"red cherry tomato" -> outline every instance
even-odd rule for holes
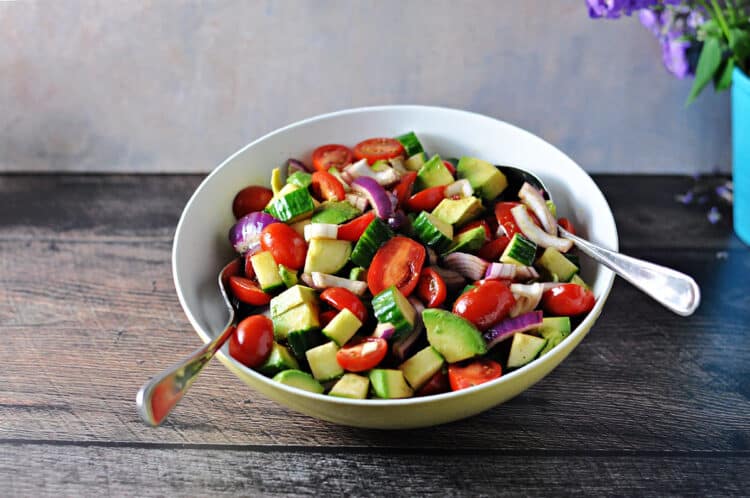
[[[350,149],[345,146],[336,144],[326,144],[315,149],[312,155],[312,160],[315,170],[328,172],[331,167],[336,167],[339,171],[352,162],[352,153]]]
[[[428,188],[410,197],[406,202],[406,208],[413,212],[426,211],[433,211],[437,206],[445,197],[445,186],[438,186],[436,187]]]
[[[232,207],[235,218],[239,219],[247,214],[257,211],[263,211],[273,196],[273,192],[267,188],[259,186],[248,186],[239,191],[234,198]]]
[[[283,223],[274,223],[267,226],[262,230],[260,239],[261,245],[264,251],[269,251],[273,256],[276,263],[281,264],[296,271],[304,266],[307,249],[307,245],[303,237],[299,235],[296,231],[289,226]]]
[[[445,283],[441,276],[431,268],[427,267],[422,270],[417,289],[417,294],[428,308],[433,308],[438,307],[443,304],[447,296],[447,288]]]
[[[334,310],[327,310],[320,313],[320,323],[321,327],[325,327],[334,318],[338,312]]]
[[[367,319],[368,314],[367,309],[360,299],[353,293],[347,289],[340,287],[331,287],[323,291],[320,295],[320,299],[339,311],[347,309],[353,313],[363,324]]]
[[[375,217],[375,213],[371,211],[339,226],[337,232],[337,239],[344,240],[355,242],[359,240],[365,230],[374,219]]]
[[[484,244],[478,253],[478,256],[489,261],[498,261],[503,252],[511,240],[507,236],[503,235]]]
[[[577,284],[564,283],[556,286],[544,292],[542,298],[542,305],[543,309],[553,315],[564,316],[574,316],[583,314],[589,312],[593,307],[596,301],[592,292]]]
[[[260,289],[253,281],[248,278],[237,276],[232,276],[229,280],[229,286],[232,293],[240,302],[254,306],[262,306],[267,304],[271,301],[271,296]]]
[[[508,238],[512,238],[515,233],[519,233],[521,232],[518,228],[510,209],[521,204],[517,202],[498,202],[495,207],[495,214],[498,224],[503,227]]]
[[[383,338],[368,337],[344,346],[337,353],[336,358],[341,368],[351,372],[360,372],[372,369],[382,361],[388,350],[387,342]]]
[[[500,364],[490,359],[482,358],[471,362],[465,365],[457,364],[451,364],[448,368],[448,376],[450,381],[451,389],[455,391],[482,384],[502,376],[502,368]]]
[[[246,318],[238,324],[235,333],[231,336],[229,346],[230,355],[242,364],[252,368],[256,368],[262,364],[270,355],[273,344],[273,324],[270,319],[262,315],[254,315]]]
[[[399,141],[392,138],[372,138],[357,144],[354,148],[354,155],[357,160],[366,159],[370,165],[379,160],[385,160],[403,155],[404,150],[403,146]]]
[[[332,200],[343,201],[345,197],[345,191],[340,181],[335,178],[332,174],[326,171],[317,171],[312,174],[312,184],[311,184],[313,192],[318,199],[325,200]]]
[[[251,279],[255,279],[255,273],[254,268],[252,264],[251,257],[256,252],[249,252],[244,255],[244,274],[246,278]]]
[[[566,218],[562,218],[558,219],[558,224],[564,228],[566,230],[574,235],[576,234],[575,228],[570,220]]]
[[[409,172],[403,176],[399,184],[394,188],[393,192],[396,197],[398,201],[398,206],[403,206],[408,199],[412,195],[413,187],[417,177],[417,172]]]
[[[478,282],[478,286],[458,297],[453,306],[453,312],[471,322],[479,329],[483,331],[488,329],[507,317],[515,302],[515,298],[507,286],[497,280],[485,280]]]
[[[460,234],[478,227],[482,227],[485,232],[485,241],[488,241],[492,239],[493,235],[487,222],[483,220],[476,220],[469,223],[457,233]]]
[[[453,165],[453,164],[447,161],[443,161],[444,166],[446,167],[451,174],[452,175],[455,177],[456,172],[456,168]]]
[[[397,236],[385,243],[375,254],[367,274],[367,283],[371,292],[374,296],[392,285],[396,286],[405,297],[409,296],[416,286],[426,256],[426,252],[423,246],[414,240],[401,236]]]
[[[437,372],[415,393],[415,396],[424,396],[438,394],[450,391],[450,386],[448,377],[442,368]]]

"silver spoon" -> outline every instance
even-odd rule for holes
[[[224,267],[219,274],[218,282],[221,293],[229,312],[229,316],[222,332],[215,337],[212,341],[199,348],[176,364],[166,369],[146,382],[137,393],[136,402],[138,412],[143,421],[152,426],[159,426],[176,405],[177,405],[204,367],[231,336],[234,331],[233,325],[235,314],[235,310],[231,303],[226,288],[227,283],[230,276],[238,273],[240,260],[235,259]]]
[[[596,261],[602,264],[670,310],[681,316],[690,316],[700,304],[700,288],[692,277],[672,269],[622,254],[600,247],[573,234],[558,225],[559,236],[571,240],[579,250]],[[517,192],[525,181],[534,187],[543,191],[549,196],[549,191],[538,177],[527,171],[509,166],[498,166],[508,179],[508,191]]]

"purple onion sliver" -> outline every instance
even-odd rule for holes
[[[252,212],[239,219],[231,228],[229,232],[229,241],[238,253],[243,254],[250,250],[259,244],[260,235],[263,229],[270,224],[280,222],[275,218],[266,212]]]
[[[471,280],[479,280],[483,278],[489,264],[487,261],[479,257],[466,253],[456,252],[448,255],[443,258],[445,263],[462,275]]]
[[[395,332],[395,327],[390,323],[379,323],[376,327],[373,333],[373,337],[381,338],[387,341],[391,339],[391,338]]]
[[[299,168],[303,171],[310,173],[312,173],[315,171],[312,167],[308,167],[305,163],[299,160],[293,158],[289,158],[291,159],[288,159],[288,164],[290,168],[293,166]]]
[[[484,278],[487,279],[498,279],[513,280],[516,276],[517,266],[512,264],[498,263],[492,263],[489,264],[485,273]]]
[[[483,335],[489,349],[501,342],[511,337],[515,334],[539,327],[543,321],[543,315],[542,311],[533,311],[516,317],[504,320],[487,331]]]
[[[352,183],[352,188],[366,197],[374,209],[377,216],[382,219],[388,219],[393,213],[393,206],[384,188],[380,185],[372,178],[363,176],[355,179]]]

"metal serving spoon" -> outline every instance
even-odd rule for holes
[[[581,252],[607,267],[664,306],[678,315],[689,316],[696,310],[700,303],[700,289],[693,278],[685,274],[669,268],[618,253],[598,246],[571,233],[558,225],[558,236],[571,240]],[[517,192],[525,181],[544,192],[551,198],[549,191],[537,176],[527,171],[509,166],[498,167],[507,177],[510,191]]]
[[[236,259],[224,266],[219,275],[218,280],[219,288],[225,303],[229,311],[229,316],[222,332],[215,337],[212,341],[199,348],[176,364],[166,369],[146,382],[137,393],[136,402],[138,412],[143,421],[152,426],[158,426],[179,402],[207,363],[213,358],[215,354],[231,336],[234,331],[235,310],[231,303],[226,288],[230,276],[238,273],[240,260]]]

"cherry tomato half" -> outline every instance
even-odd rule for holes
[[[262,315],[254,315],[246,318],[237,325],[236,330],[230,339],[229,347],[230,355],[242,364],[252,368],[256,368],[266,361],[271,352],[273,344],[273,324],[270,319]]]
[[[345,191],[340,181],[335,178],[332,174],[326,171],[317,171],[312,174],[311,184],[313,192],[318,199],[323,200],[343,201],[345,197]]]
[[[448,376],[450,381],[451,389],[455,391],[482,384],[502,376],[502,368],[500,364],[490,359],[482,358],[471,362],[465,365],[457,364],[451,364],[448,368]]]
[[[350,149],[345,146],[337,144],[326,144],[315,149],[312,155],[312,160],[315,170],[327,172],[332,166],[340,170],[352,162],[353,155]]]
[[[577,284],[564,283],[556,286],[544,292],[542,298],[542,305],[543,309],[553,315],[564,316],[574,316],[583,314],[589,312],[593,307],[595,303],[595,298],[592,292]]]
[[[484,280],[478,282],[478,286],[458,297],[453,306],[453,312],[471,322],[479,329],[483,331],[488,329],[507,317],[510,311],[515,304],[515,298],[507,286],[497,280]]]
[[[503,235],[486,243],[480,249],[477,256],[489,261],[498,261],[503,252],[511,240],[507,236]]]
[[[260,289],[253,281],[248,278],[237,276],[232,276],[229,280],[229,286],[232,293],[240,302],[254,306],[262,306],[267,304],[271,301],[271,296]]]
[[[445,186],[438,186],[425,189],[410,197],[406,202],[406,206],[409,210],[414,212],[425,211],[433,211],[437,206],[445,197]]]
[[[272,190],[264,187],[252,185],[244,188],[237,193],[233,201],[232,207],[234,216],[238,219],[252,212],[259,211],[263,211],[272,198],[273,194]]]
[[[366,159],[370,165],[379,160],[385,160],[403,155],[404,150],[403,146],[399,141],[392,138],[372,138],[357,144],[354,148],[354,155],[357,160]]]
[[[416,286],[426,255],[425,247],[408,237],[396,236],[384,244],[376,253],[368,270],[367,277],[368,287],[374,296],[392,285],[396,286],[405,297],[409,296]]]
[[[564,228],[566,230],[574,235],[576,234],[576,232],[574,226],[570,220],[566,218],[561,218],[559,219],[558,220],[558,224]]]
[[[375,213],[371,211],[339,226],[337,232],[337,239],[355,242],[359,240],[363,233],[375,217]]]
[[[344,346],[337,352],[336,357],[338,364],[344,369],[351,372],[360,372],[372,369],[380,363],[388,352],[388,344],[383,338],[368,337],[358,341]]]
[[[517,226],[514,218],[511,212],[511,209],[521,204],[517,202],[498,202],[495,206],[495,214],[498,224],[503,227],[508,238],[512,238],[515,233],[520,233],[521,231]]]
[[[339,311],[347,309],[353,313],[363,324],[367,319],[368,314],[367,309],[360,299],[353,293],[346,288],[338,287],[332,287],[324,290],[320,295],[320,299]]]
[[[422,270],[417,289],[417,294],[429,309],[441,306],[447,297],[447,288],[445,283],[441,276],[431,268],[427,267]]]
[[[417,172],[409,172],[403,176],[400,182],[393,190],[394,195],[395,195],[398,201],[398,206],[403,206],[411,195],[413,191],[413,187],[417,177]]]
[[[416,391],[415,396],[424,396],[443,393],[451,390],[450,386],[448,376],[441,368],[438,372],[433,375],[420,389]]]
[[[264,251],[269,251],[273,256],[277,264],[281,264],[296,271],[304,266],[307,250],[307,245],[303,237],[288,225],[281,223],[274,223],[267,226],[262,230],[260,239],[261,245]]]

